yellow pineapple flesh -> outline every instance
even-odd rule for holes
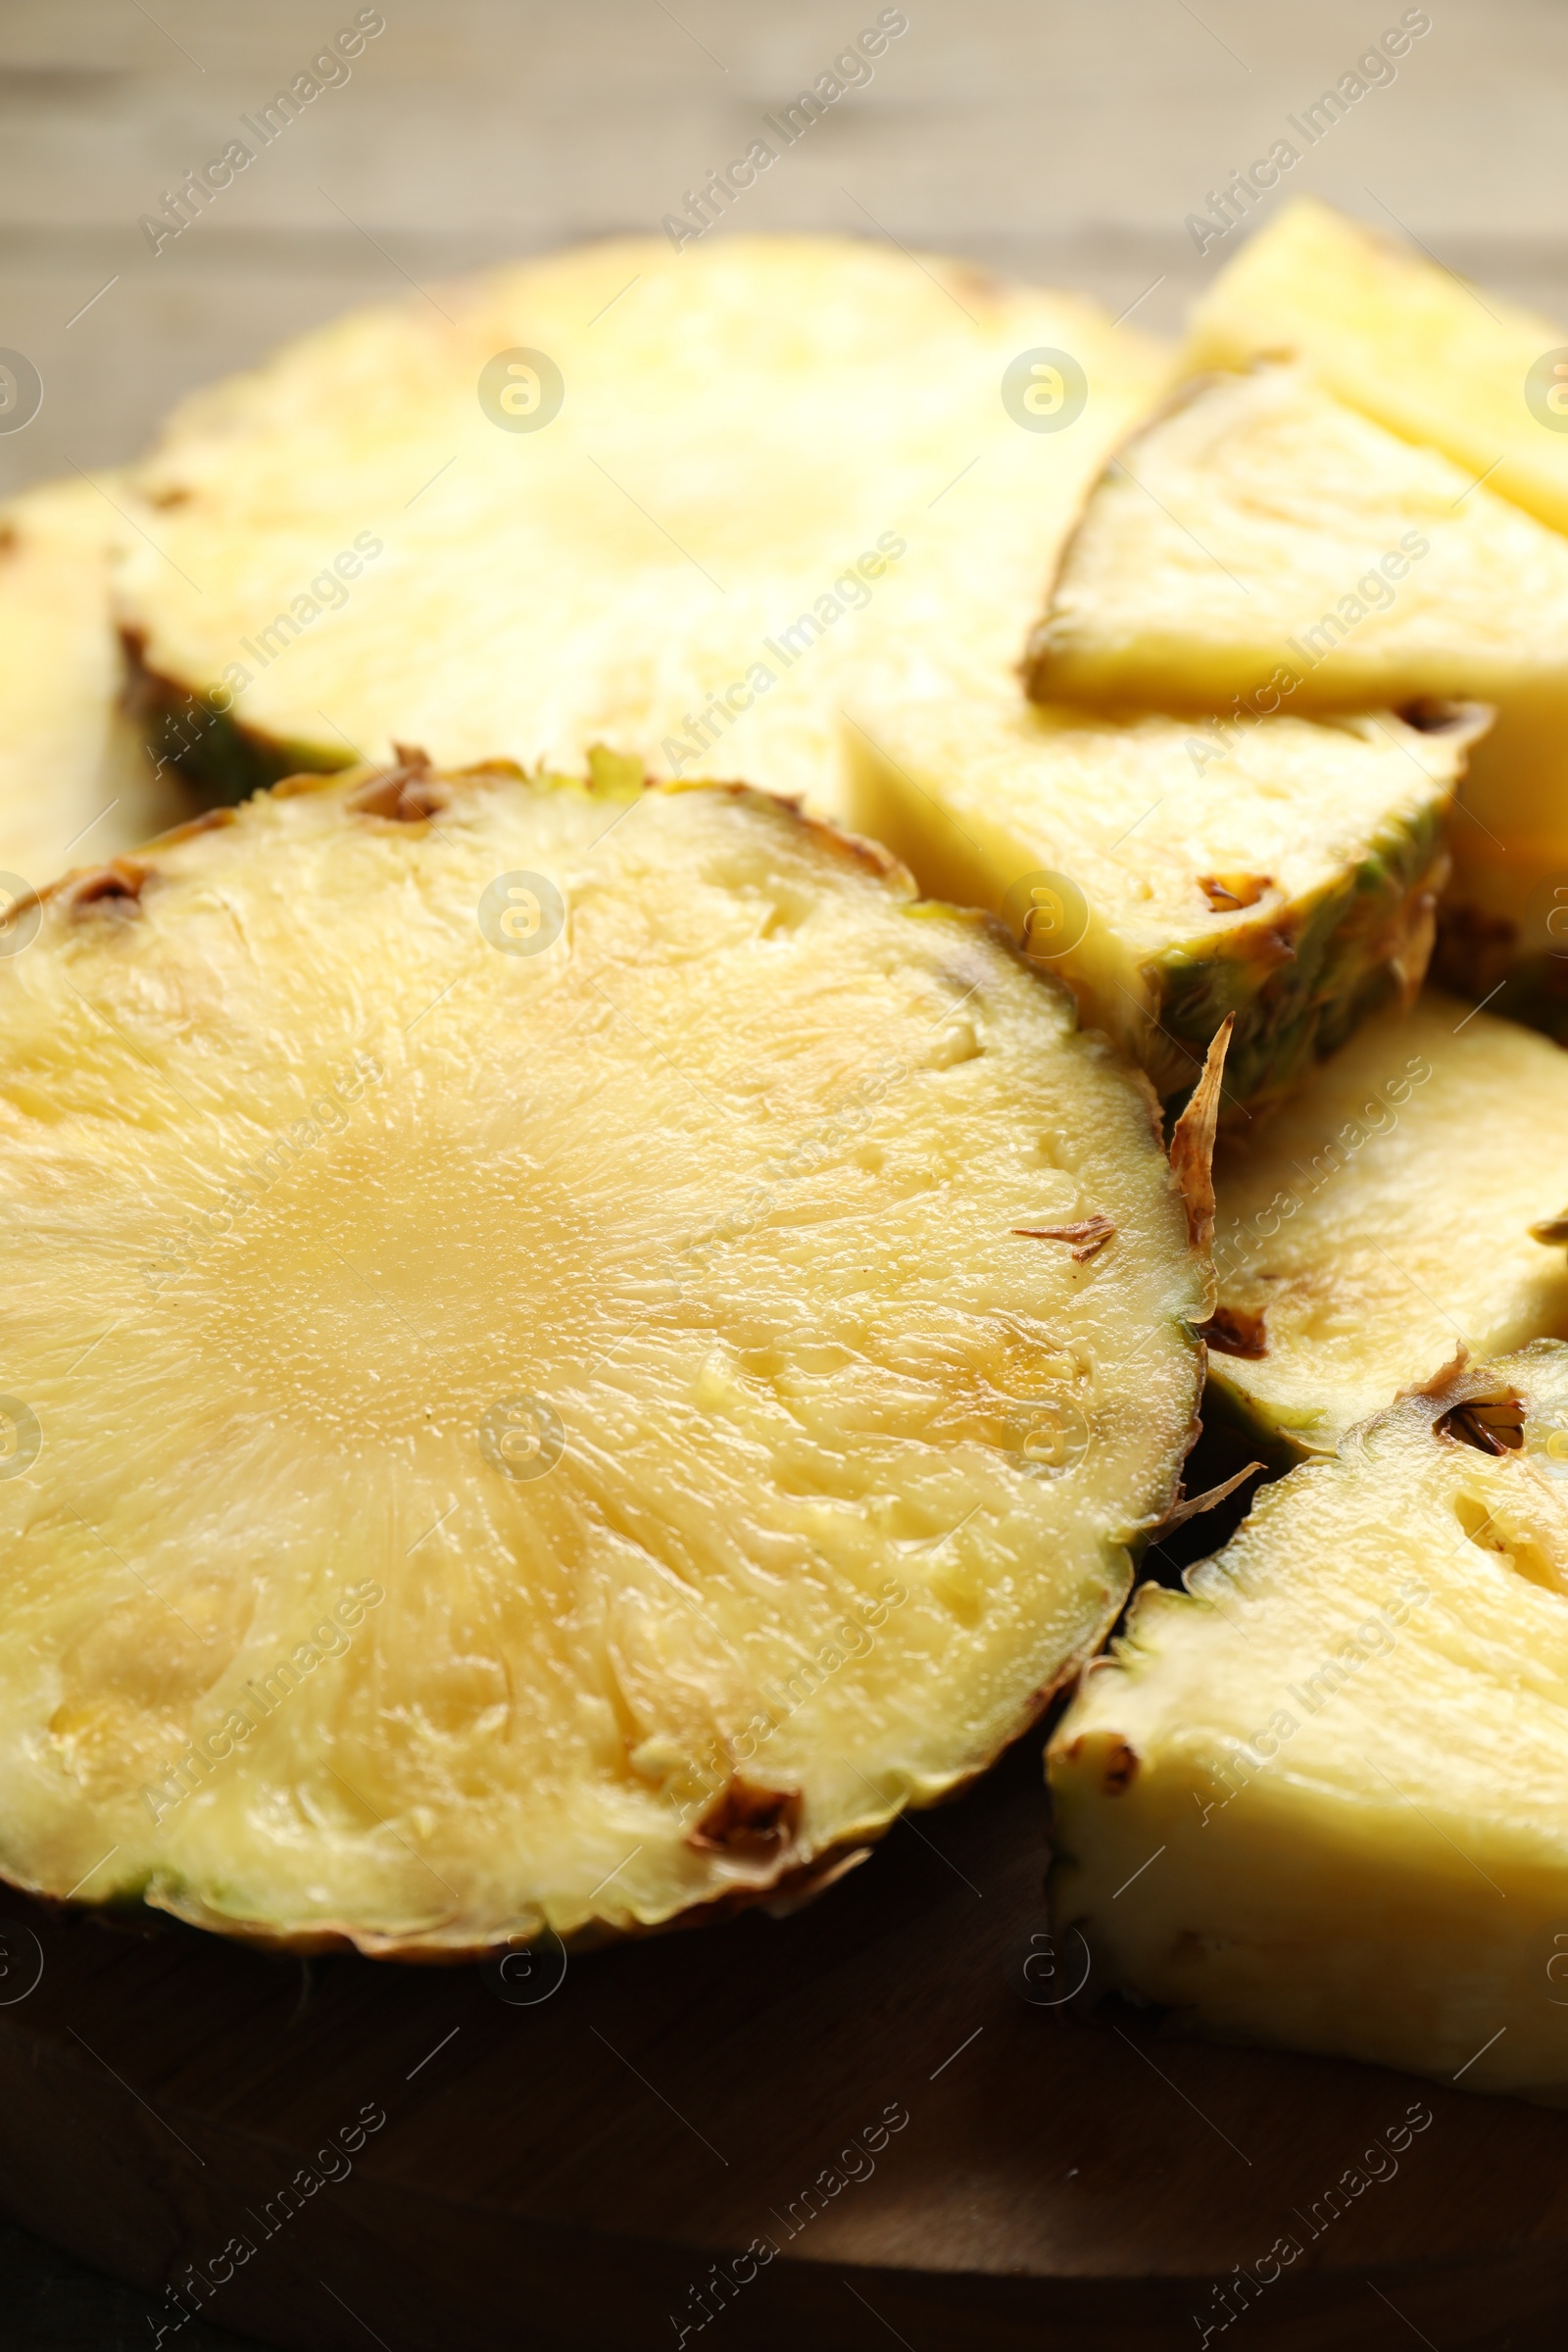
[[[1117,1988],[1167,2008],[1176,2030],[1349,2056],[1420,2072],[1456,2086],[1568,2104],[1568,1348],[1546,1340],[1410,1396],[1354,1431],[1336,1456],[1305,1464],[1262,1491],[1227,1548],[1187,1572],[1185,1592],[1144,1586],[1109,1658],[1092,1670],[1050,1744],[1055,1826],[1051,1900],[1058,1929],[1087,1938],[1090,1997]]]
[[[810,1886],[988,1763],[1101,1640],[1128,1594],[1134,1550],[1171,1503],[1195,1419],[1208,1275],[1140,1082],[976,916],[921,902],[887,857],[740,786],[633,791],[626,763],[599,754],[588,785],[499,768],[441,776],[422,763],[296,782],[51,891],[28,948],[0,965],[0,1214],[9,1267],[0,1453],[0,1873],[49,1897],[144,1902],[241,1936],[402,1955],[461,1954],[519,1937],[622,1932]],[[1088,1261],[1031,1230],[1094,1220],[1102,1243]]]
[[[1322,390],[1298,368],[1268,366],[1193,384],[1111,464],[1069,543],[1029,657],[1032,693],[1205,712],[1215,752],[1265,713],[1419,707],[1430,697],[1473,697],[1494,708],[1494,726],[1472,753],[1453,829],[1451,904],[1469,936],[1505,926],[1510,967],[1563,953],[1568,861],[1568,543],[1432,450],[1411,447]]]
[[[1431,991],[1407,1018],[1392,1013],[1371,1020],[1274,1113],[1223,1137],[1215,1161],[1217,1314],[1210,1331],[1209,1398],[1245,1424],[1249,1442],[1295,1456],[1339,1446],[1348,1428],[1438,1374],[1461,1347],[1477,1357],[1498,1356],[1543,1336],[1568,1339],[1568,1265],[1559,1243],[1537,1237],[1568,1200],[1568,1054],[1530,1030]]]
[[[674,254],[663,240],[623,239],[531,262],[326,326],[183,406],[139,475],[120,592],[155,690],[211,706],[224,723],[194,745],[192,768],[220,793],[301,766],[334,768],[413,741],[448,764],[501,754],[576,768],[595,742],[636,758],[659,776],[732,775],[832,807],[839,707],[851,682],[876,675],[897,692],[915,673],[991,681],[1011,671],[1025,615],[1089,480],[1169,372],[1164,352],[1080,297],[996,283],[967,266],[841,237],[736,237]],[[1042,351],[1076,369],[1083,397],[1038,416],[1006,391],[1017,367]]]
[[[189,812],[189,801],[171,763],[149,760],[136,727],[122,707],[125,667],[110,609],[110,537],[118,519],[109,494],[81,478],[28,489],[0,508],[0,952],[17,936],[7,909],[19,897],[18,880],[37,889],[68,864],[111,858]],[[118,479],[112,486],[118,497],[128,495]]]
[[[1281,211],[1218,275],[1193,310],[1182,362],[1185,371],[1244,368],[1262,357],[1298,356],[1329,391],[1403,438],[1443,450],[1470,480],[1484,475],[1496,492],[1557,530],[1568,530],[1568,351],[1561,326],[1488,290],[1483,297],[1435,261],[1312,198],[1300,198]]]
[[[1414,993],[1430,953],[1435,896],[1446,870],[1441,828],[1481,718],[1459,710],[1420,732],[1389,712],[1323,724],[1285,716],[1237,734],[1221,749],[1188,720],[1030,706],[1014,692],[850,706],[846,805],[853,822],[903,857],[927,890],[998,912],[1034,962],[1068,979],[1089,1021],[1117,1040],[1166,1097],[1191,1087],[1208,1044],[1229,1013],[1237,1016],[1225,1067],[1226,1117],[1290,1090],[1379,1003]]]

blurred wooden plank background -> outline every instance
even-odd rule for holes
[[[45,379],[43,411],[25,431],[0,437],[0,486],[132,456],[174,397],[346,306],[504,256],[612,232],[652,230],[710,168],[743,151],[760,117],[812,81],[878,8],[876,0],[384,0],[385,29],[182,237],[154,257],[136,222],[187,170],[211,157],[356,14],[355,0],[274,0],[263,11],[229,0],[10,0],[0,22],[0,343],[25,352]],[[736,220],[746,226],[837,227],[960,250],[997,267],[1085,286],[1118,311],[1146,292],[1139,320],[1167,328],[1229,247],[1200,257],[1182,223],[1235,166],[1249,162],[1403,13],[1403,0],[1329,0],[1309,11],[1267,0],[907,0],[908,31],[891,43],[868,86],[851,93],[750,192]],[[1432,28],[1290,176],[1377,221],[1400,220],[1446,262],[1568,318],[1568,146],[1560,132],[1568,70],[1568,13],[1552,0],[1431,0]]]

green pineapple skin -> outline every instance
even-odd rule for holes
[[[315,743],[281,740],[247,727],[206,698],[139,664],[134,669],[128,700],[151,759],[180,775],[193,789],[204,807],[234,806],[290,775],[334,773],[355,765],[359,755],[347,747],[337,750]]]
[[[1065,955],[1053,966],[1078,995],[1085,1020],[1105,1030],[1145,1069],[1169,1113],[1181,1108],[1227,1015],[1236,1016],[1223,1079],[1222,1120],[1287,1096],[1371,1013],[1394,998],[1414,996],[1430,952],[1433,905],[1446,871],[1446,820],[1451,804],[1452,781],[1434,778],[1430,798],[1405,802],[1367,829],[1346,862],[1296,880],[1264,914],[1243,913],[1218,935],[1196,910],[1176,936],[1126,943],[1111,924],[1104,956]],[[1002,838],[983,849],[939,798],[940,785],[910,789],[913,769],[875,747],[851,752],[857,765],[849,799],[855,828],[882,842],[935,897],[985,907],[1015,931],[1005,895],[1027,865],[1062,866],[1071,882],[1082,879],[1069,854],[1043,848],[1033,858],[1020,844]]]
[[[1228,1470],[1239,1470],[1260,1461],[1271,1480],[1285,1475],[1304,1461],[1313,1459],[1323,1448],[1310,1446],[1285,1422],[1277,1418],[1260,1398],[1215,1375],[1216,1358],[1222,1367],[1225,1355],[1209,1342],[1208,1374],[1202,1401],[1201,1420],[1205,1443],[1215,1445],[1217,1461]]]
[[[1237,1015],[1224,1072],[1227,1110],[1244,1103],[1253,1111],[1288,1095],[1368,1016],[1399,995],[1411,996],[1425,970],[1427,953],[1401,916],[1414,895],[1428,889],[1435,896],[1446,870],[1441,822],[1430,808],[1407,824],[1391,830],[1351,873],[1288,917],[1290,956],[1275,962],[1247,953],[1244,933],[1235,955],[1201,959],[1172,954],[1159,968],[1160,1000],[1155,1016],[1161,1029],[1200,1065],[1208,1044],[1228,1013]],[[1179,1103],[1188,1090],[1185,1086],[1166,1099]]]

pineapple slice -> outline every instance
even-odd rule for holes
[[[1030,691],[1045,701],[1064,696],[1214,713],[1206,727],[1215,754],[1261,714],[1397,707],[1435,696],[1474,696],[1495,707],[1495,725],[1471,756],[1453,834],[1454,977],[1469,980],[1465,945],[1505,936],[1517,1005],[1568,968],[1568,543],[1434,452],[1409,446],[1314,386],[1298,368],[1267,368],[1192,386],[1109,466],[1069,544],[1029,658]]]
[[[1563,329],[1489,291],[1484,301],[1448,270],[1309,196],[1291,203],[1217,276],[1193,311],[1183,361],[1188,371],[1245,368],[1257,357],[1297,354],[1328,390],[1403,438],[1443,449],[1470,479],[1485,473],[1492,488],[1554,528],[1568,531],[1568,364]]]
[[[860,707],[848,729],[847,802],[853,823],[894,849],[930,892],[1000,912],[1030,958],[1070,981],[1088,1022],[1113,1036],[1167,1097],[1192,1085],[1207,1045],[1229,1012],[1237,1016],[1224,1075],[1228,1110],[1289,1091],[1383,996],[1414,993],[1431,948],[1434,899],[1446,869],[1441,825],[1481,715],[1456,710],[1422,733],[1389,713],[1321,724],[1284,716],[1236,736],[1216,760],[1203,733],[1173,717],[1096,716],[997,694]]]
[[[1076,296],[1003,286],[953,261],[921,261],[848,238],[727,238],[675,254],[662,240],[594,245],[344,319],[184,406],[142,474],[121,592],[155,690],[211,708],[189,746],[190,770],[222,795],[298,765],[331,769],[416,740],[446,764],[505,754],[578,770],[589,745],[607,743],[664,776],[734,775],[827,806],[833,797],[837,710],[850,679],[875,673],[895,692],[913,670],[960,680],[1004,677],[1060,538],[1105,454],[1167,378],[1163,353]]]
[[[124,665],[109,608],[109,528],[116,520],[114,508],[92,483],[81,479],[32,488],[0,507],[0,955],[13,939],[11,904],[25,897],[18,882],[38,886],[56,876],[74,851],[78,861],[112,857],[187,813],[189,804],[171,765],[156,771],[143,751],[138,731],[120,707]]]
[[[1361,1428],[1340,1455],[1302,1466],[1263,1491],[1227,1549],[1187,1572],[1187,1593],[1145,1586],[1109,1660],[1092,1670],[1050,1745],[1056,1824],[1052,1897],[1057,1923],[1088,1939],[1091,1993],[1118,1988],[1172,2008],[1180,2026],[1225,2038],[1265,2041],[1408,2068],[1462,2086],[1568,2104],[1568,1348],[1548,1340],[1407,1397]]]
[[[1337,1446],[1347,1430],[1440,1371],[1460,1344],[1489,1358],[1544,1336],[1568,1339],[1568,1260],[1530,1233],[1568,1198],[1568,1054],[1529,1031],[1432,992],[1409,1016],[1373,1019],[1276,1115],[1223,1141],[1215,1165],[1217,1314],[1210,1328],[1210,1396],[1248,1423],[1247,1440],[1289,1457]],[[1454,1149],[1462,1137],[1464,1184],[1454,1185]]]
[[[1154,1132],[1148,1090],[975,915],[924,904],[888,858],[738,785],[628,794],[623,766],[601,755],[596,789],[499,770],[439,777],[418,760],[336,782],[307,777],[51,891],[30,948],[0,966],[0,1217],[8,1240],[4,1399],[0,1401],[0,1872],[46,1895],[145,1902],[237,1935],[395,1954],[463,1953],[516,1936],[633,1929],[814,1884],[891,1823],[979,1772],[1100,1641],[1129,1592],[1132,1550],[1172,1502],[1199,1397],[1209,1263]],[[1016,1228],[1102,1223],[1093,1258]]]

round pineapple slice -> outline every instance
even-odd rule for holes
[[[604,757],[590,786],[498,769],[440,776],[412,757],[393,772],[297,781],[52,891],[27,949],[0,966],[0,1206],[9,1267],[0,1404],[0,1871],[29,1890],[98,1902],[134,1898],[237,1935],[403,1955],[461,1954],[515,1937],[631,1930],[819,1882],[890,1824],[982,1769],[1098,1643],[1128,1593],[1132,1550],[1172,1502],[1199,1395],[1207,1277],[1146,1089],[981,917],[923,903],[888,858],[740,786],[633,791]]]
[[[1163,354],[1080,296],[997,283],[966,265],[836,236],[727,237],[675,252],[665,240],[623,239],[544,258],[339,320],[184,405],[141,472],[121,583],[123,614],[187,735],[186,765],[220,798],[286,772],[388,758],[393,738],[421,743],[446,765],[502,755],[574,769],[603,741],[662,776],[736,775],[832,808],[840,708],[850,681],[1009,676],[1040,583],[1106,454],[1163,384]],[[1040,394],[1065,380],[1073,389],[1054,411]]]

